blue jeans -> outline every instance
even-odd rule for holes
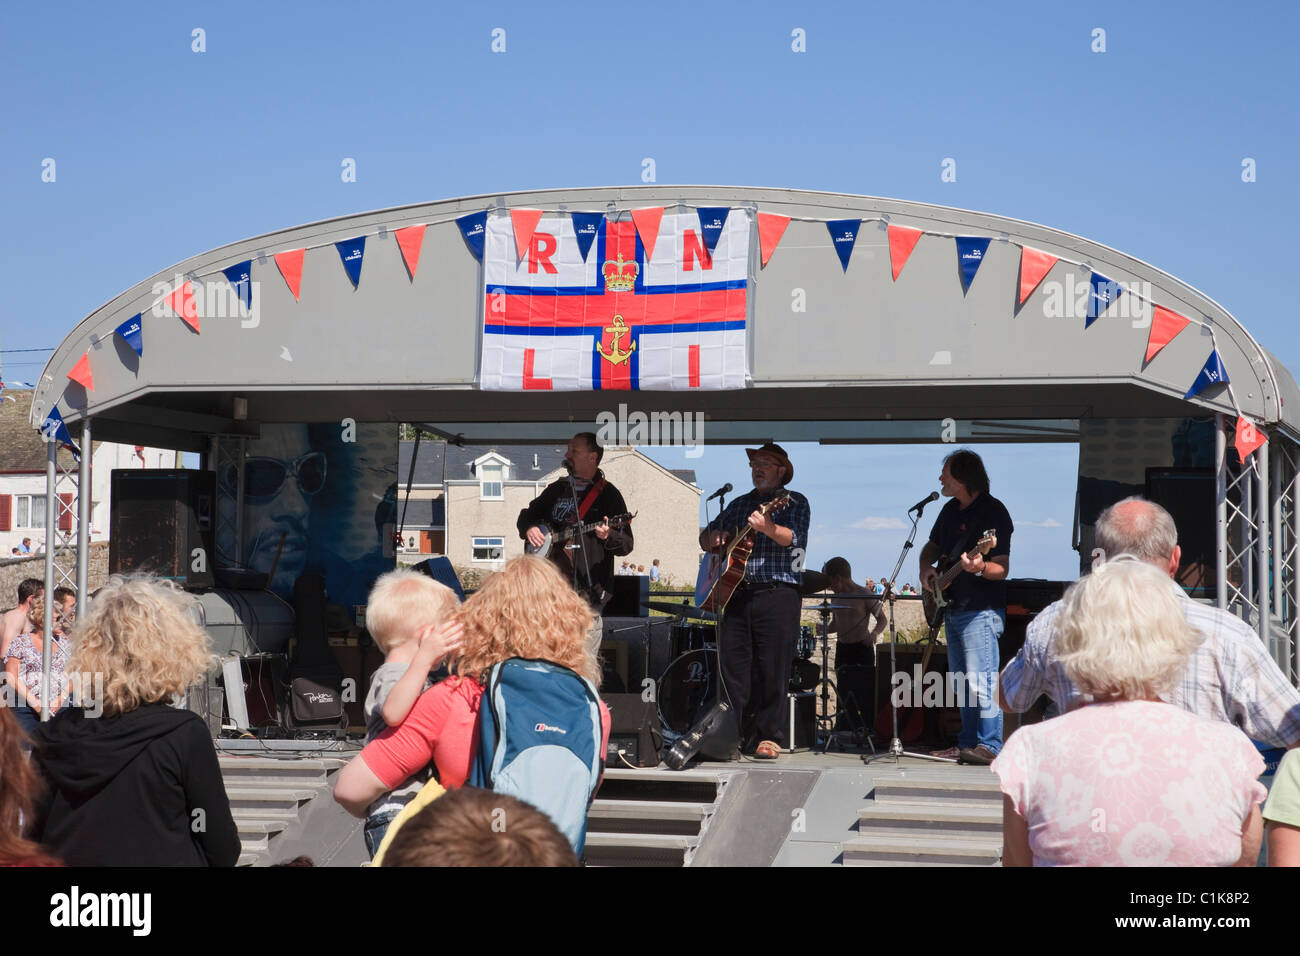
[[[391,823],[401,812],[400,808],[382,811],[367,818],[365,824],[363,832],[364,839],[372,860],[385,837]]]
[[[948,649],[948,671],[950,675],[960,672],[965,675],[966,705],[960,708],[962,724],[958,747],[970,749],[982,744],[995,754],[1002,748],[1002,713],[995,698],[999,659],[999,639],[1005,627],[1005,611],[990,610],[947,614],[945,625]]]

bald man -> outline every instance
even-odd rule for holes
[[[1155,566],[1168,574],[1179,595],[1188,624],[1206,636],[1167,702],[1202,717],[1234,724],[1252,738],[1270,746],[1291,748],[1300,743],[1300,694],[1268,655],[1258,633],[1233,614],[1191,600],[1174,582],[1181,558],[1174,521],[1167,511],[1153,502],[1135,497],[1118,502],[1102,513],[1095,526],[1096,545],[1107,559],[1125,553]],[[1025,712],[1045,693],[1063,713],[1090,701],[1072,684],[1054,653],[1055,621],[1062,602],[1056,602],[1044,609],[1029,625],[1024,646],[1000,674],[999,705],[1006,712]]]

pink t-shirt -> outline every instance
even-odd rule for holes
[[[1264,769],[1263,759],[1247,737],[1233,725],[1201,718],[1168,704],[1144,700],[1087,705],[1063,716],[1020,728],[1010,737],[992,767],[1001,779],[1001,788],[1027,823],[1034,865],[1129,866],[1198,866],[1231,865],[1241,857],[1241,829],[1253,806],[1264,799],[1267,791],[1257,779]]]
[[[422,693],[402,724],[385,731],[361,751],[361,757],[367,766],[388,789],[393,789],[433,760],[437,768],[440,782],[447,788],[461,787],[469,777],[476,742],[474,732],[483,688],[474,680],[453,676]],[[600,700],[602,731],[602,753],[606,752],[611,724],[608,707]]]

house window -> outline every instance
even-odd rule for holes
[[[500,463],[482,465],[479,469],[479,475],[481,483],[481,500],[503,500],[503,468]]]
[[[473,561],[478,562],[492,562],[504,560],[504,537],[473,537]]]
[[[46,524],[45,511],[46,501],[44,495],[20,495],[15,497],[15,528],[45,529]]]

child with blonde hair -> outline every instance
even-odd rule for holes
[[[453,590],[424,575],[404,569],[383,574],[372,589],[366,611],[366,627],[377,645],[385,654],[385,662],[374,672],[364,707],[367,744],[405,720],[419,696],[432,685],[430,674],[448,654],[459,649],[463,642],[463,626],[452,617],[459,603]],[[389,825],[432,776],[427,766],[376,800],[368,808],[364,834],[371,856],[380,844]]]

